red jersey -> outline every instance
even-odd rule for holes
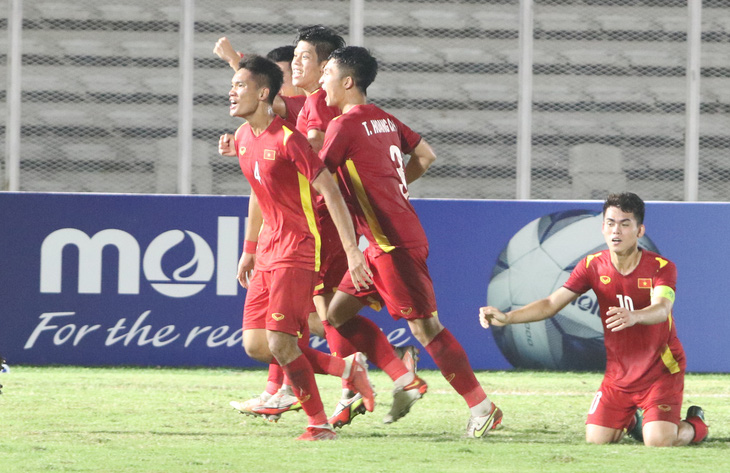
[[[235,132],[235,144],[241,169],[251,186],[260,206],[264,222],[258,241],[256,253],[256,269],[267,271],[283,267],[294,267],[318,271],[320,262],[319,253],[321,242],[317,220],[315,216],[311,183],[325,167],[314,152],[305,137],[295,130],[290,129],[280,117],[276,116],[267,129],[258,136],[254,135],[248,122],[244,124]]]
[[[323,89],[318,89],[307,97],[302,107],[296,122],[296,129],[306,136],[309,130],[316,129],[325,132],[330,121],[335,117],[341,114],[340,108],[327,106],[326,101],[326,93]]]
[[[304,95],[290,96],[286,96],[280,95],[280,96],[284,102],[286,110],[286,118],[284,119],[288,125],[291,125],[291,127],[296,127],[298,116],[305,102],[307,97]]]
[[[642,250],[640,263],[630,274],[625,276],[619,273],[612,264],[609,249],[586,257],[576,266],[564,287],[580,295],[592,288],[597,296],[603,322],[607,361],[605,378],[619,388],[629,391],[643,390],[663,375],[684,372],[686,363],[684,351],[678,338],[672,313],[664,323],[649,325],[638,324],[618,332],[613,332],[605,326],[606,313],[610,307],[621,307],[631,310],[639,310],[651,305],[651,297],[656,287],[665,286],[675,290],[677,273],[674,263],[650,251]]]
[[[396,247],[411,248],[427,245],[427,239],[418,217],[410,202],[406,182],[403,155],[411,153],[421,140],[420,136],[391,115],[373,104],[356,105],[346,113],[332,120],[326,132],[324,144],[320,156],[331,171],[338,171],[344,189],[343,193],[354,211],[358,231],[382,251],[388,252]]]

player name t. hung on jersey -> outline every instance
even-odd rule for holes
[[[343,193],[354,210],[359,233],[365,235],[368,240],[382,251],[388,252],[397,247],[412,248],[428,245],[427,239],[419,218],[410,202],[406,180],[404,154],[410,154],[421,140],[420,135],[409,128],[393,116],[372,104],[364,104],[355,106],[330,122],[325,137],[325,142],[320,155],[331,172],[338,172],[343,188]]]
[[[325,168],[302,134],[286,125],[283,119],[277,116],[265,131],[256,137],[247,122],[235,132],[235,144],[241,169],[256,196],[263,216],[264,224],[258,240],[256,268],[267,271],[282,267],[295,267],[319,271],[321,242],[318,223],[314,209],[314,192],[310,185]]]
[[[638,310],[650,306],[652,295],[660,293],[673,300],[676,287],[676,267],[672,262],[654,252],[643,250],[638,266],[628,275],[620,274],[612,264],[609,249],[586,257],[574,269],[564,287],[580,295],[592,288],[598,299],[603,328],[607,359],[606,376],[617,387],[631,391],[646,388],[660,376],[683,372],[686,364],[684,351],[678,338],[674,317],[670,314],[667,321],[652,325],[637,324],[616,333],[605,327],[606,314],[610,307],[621,307],[631,310]]]

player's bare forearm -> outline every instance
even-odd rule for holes
[[[286,119],[287,117],[286,103],[284,101],[278,94],[274,100],[272,107],[274,113],[282,118]]]
[[[246,222],[245,235],[245,240],[250,241],[258,241],[258,237],[263,223],[263,219],[260,207],[255,193],[252,191],[249,198],[248,214]]]
[[[216,43],[213,50],[216,55],[228,63],[233,70],[236,71],[238,70],[238,65],[240,58],[238,52],[234,49],[229,41],[226,37],[221,37]]]
[[[511,324],[533,322],[543,320],[554,316],[568,304],[579,296],[578,294],[561,287],[547,297],[528,304],[521,308],[506,313],[507,319],[506,323]]]
[[[413,182],[425,174],[431,165],[435,162],[436,158],[434,151],[426,141],[422,139],[412,152],[409,160],[405,168],[406,183],[409,184]]]
[[[307,139],[315,153],[319,153],[323,146],[324,142],[325,133],[323,131],[316,129],[312,129],[307,131]]]

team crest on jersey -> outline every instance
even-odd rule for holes
[[[272,318],[276,321],[280,321],[284,319],[285,317],[285,315],[280,313],[272,313]]]
[[[240,146],[238,152],[240,157],[244,155],[246,151],[246,147],[244,146]]]
[[[600,276],[600,281],[605,285],[609,284],[611,282],[611,278],[608,276],[602,275],[604,276]]]
[[[657,406],[659,410],[666,412],[668,412],[672,409],[670,405],[661,404]]]
[[[265,149],[264,152],[263,158],[267,160],[275,160],[276,158],[276,151],[274,150]]]
[[[404,315],[406,316],[411,314],[414,308],[410,307],[406,309],[401,309],[400,312]]]
[[[638,278],[638,288],[642,288],[651,289],[652,287],[652,279],[650,278]]]

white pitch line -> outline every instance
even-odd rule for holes
[[[487,393],[488,396],[496,395],[503,396],[523,396],[527,397],[534,396],[552,396],[573,397],[577,397],[581,396],[586,397],[592,397],[595,395],[595,391],[587,392],[526,392],[504,391],[492,391]],[[683,398],[688,399],[695,397],[698,398],[722,398],[720,399],[730,398],[730,393],[719,394],[685,393]],[[426,395],[431,394],[448,395],[455,394],[454,390],[439,389],[441,390],[429,390]]]

